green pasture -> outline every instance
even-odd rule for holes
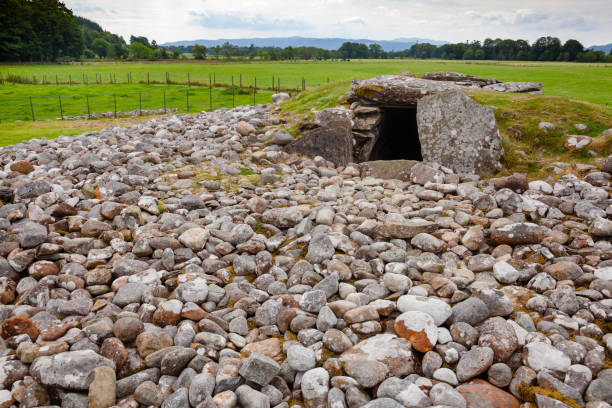
[[[398,59],[392,60],[310,61],[283,61],[277,62],[255,61],[233,61],[215,60],[162,63],[155,62],[149,63],[114,62],[65,65],[0,65],[0,73],[5,79],[9,73],[32,80],[36,76],[36,82],[54,83],[88,83],[93,87],[101,87],[95,84],[96,78],[106,84],[111,80],[123,83],[128,82],[144,84],[166,83],[166,72],[171,82],[185,84],[189,82],[208,86],[210,76],[215,84],[230,85],[233,79],[235,84],[239,85],[241,75],[243,87],[253,86],[256,78],[258,88],[275,88],[279,86],[284,89],[301,89],[303,78],[308,89],[332,81],[336,81],[409,71],[417,75],[433,71],[454,71],[486,77],[493,77],[505,81],[527,81],[542,82],[547,95],[559,96],[602,104],[612,104],[612,64],[593,64],[542,62],[457,61]]]
[[[19,84],[5,84],[0,86],[0,122],[29,121],[43,119],[55,119],[68,116],[82,116],[90,113],[115,112],[128,112],[136,110],[158,109],[165,108],[170,109],[177,108],[182,113],[228,108],[233,106],[258,104],[271,102],[271,91],[257,91],[254,99],[252,89],[224,88],[188,87],[177,85],[109,84],[97,85],[50,86]]]

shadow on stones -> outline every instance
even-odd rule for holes
[[[416,107],[414,108],[390,108],[382,110],[382,121],[380,127],[380,134],[373,148],[369,158],[370,161],[379,160],[413,160],[422,161],[421,148],[418,131],[416,115]]]

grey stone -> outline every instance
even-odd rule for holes
[[[423,97],[417,105],[417,119],[422,156],[424,160],[438,163],[459,172],[477,174],[490,174],[498,172],[502,167],[504,152],[499,132],[493,112],[490,108],[485,108],[460,91],[448,91]]]
[[[484,372],[493,364],[494,354],[493,350],[488,347],[474,347],[462,355],[456,368],[457,378],[460,382],[464,382]]]
[[[252,353],[243,363],[240,369],[240,375],[244,377],[247,380],[262,386],[268,384],[272,379],[280,370],[280,365],[272,359],[264,355],[257,353]]]
[[[72,351],[60,353],[50,356],[42,356],[35,359],[30,368],[31,375],[40,383],[44,385],[64,388],[70,390],[87,390],[91,381],[90,374],[94,368],[101,366],[107,366],[115,369],[114,363],[110,360],[97,354],[93,351],[89,350],[84,350],[80,351]]]
[[[477,324],[486,319],[489,315],[489,311],[487,305],[482,300],[472,297],[456,304],[452,308],[452,314],[450,318],[450,323],[465,322],[471,325]]]

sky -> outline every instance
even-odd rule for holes
[[[405,37],[417,37],[454,42],[500,38],[525,39],[531,42],[544,35],[557,36],[563,41],[573,37],[587,46],[612,43],[612,0],[247,0],[63,0],[75,14],[94,20],[106,30],[121,35],[128,41],[131,34],[145,36],[160,43],[185,40],[229,38],[284,37],[288,36],[362,38],[377,40],[389,40]]]

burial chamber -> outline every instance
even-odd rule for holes
[[[523,91],[540,91],[541,83],[503,83],[496,80],[455,73],[433,73],[417,78],[410,74],[385,75],[370,79],[353,81],[347,100],[347,105],[323,110],[317,113],[311,125],[315,128],[287,146],[287,152],[297,152],[311,156],[321,156],[343,167],[351,163],[365,163],[402,160],[409,164],[415,161],[434,162],[449,168],[458,173],[491,174],[501,170],[504,153],[499,133],[493,112],[490,108],[482,106],[466,95],[466,91],[472,89],[486,89],[494,92]]]
[[[422,160],[421,147],[418,131],[416,111],[416,107],[381,109],[381,120],[375,136],[372,148],[368,156],[366,161],[389,160]]]

